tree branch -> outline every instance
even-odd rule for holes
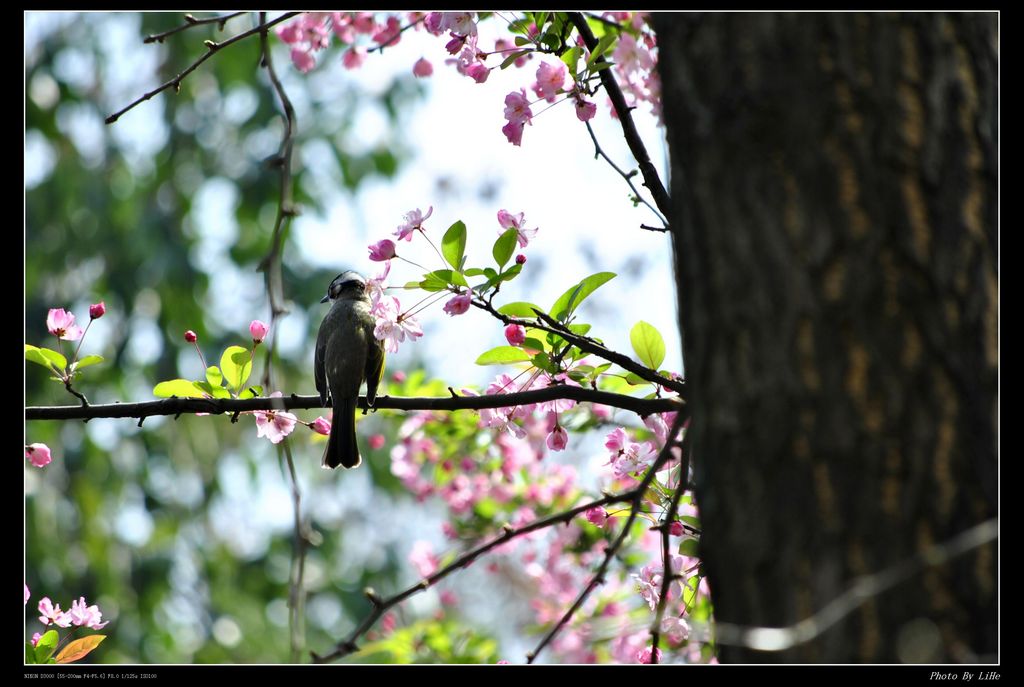
[[[655,227],[651,227],[641,224],[641,228],[649,230],[665,232],[669,230],[668,225],[668,221],[644,198],[641,195],[632,182],[632,178],[636,173],[636,169],[628,173],[623,171],[605,152],[601,147],[592,128],[588,120],[585,124],[589,134],[595,147],[595,158],[600,157],[604,158],[609,165],[624,179],[634,194],[634,198],[649,208],[658,218],[664,226],[660,228]]]
[[[372,409],[419,410],[435,410],[446,411],[509,407],[543,402],[558,399],[570,399],[582,402],[597,403],[630,411],[642,416],[675,411],[687,416],[685,402],[677,398],[646,399],[568,385],[554,385],[546,388],[508,394],[491,394],[479,396],[415,397],[377,397]],[[323,407],[319,395],[303,396],[293,395],[285,397],[241,399],[182,398],[177,397],[136,403],[122,403],[82,406],[53,406],[29,407],[25,409],[25,420],[87,420],[95,418],[139,418],[196,413],[221,414],[265,410],[318,409]],[[369,410],[365,397],[360,396],[359,407]]]
[[[458,557],[455,561],[414,585],[386,599],[379,599],[371,588],[365,591],[373,606],[371,612],[350,634],[346,639],[338,643],[333,651],[326,655],[311,654],[314,662],[321,663],[337,659],[359,650],[356,641],[372,627],[387,610],[408,598],[431,587],[458,569],[466,568],[480,556],[499,546],[520,536],[561,523],[567,523],[573,518],[589,509],[624,501],[635,501],[642,496],[642,489],[638,488],[618,495],[611,495],[538,520],[516,529],[506,526],[502,535],[474,548]]]
[[[606,550],[604,559],[591,580],[558,622],[545,636],[533,651],[527,654],[527,662],[532,664],[536,657],[569,621],[597,586],[603,584],[605,574],[611,562],[623,544],[640,511],[642,503],[648,488],[661,468],[671,457],[673,448],[677,446],[675,439],[684,421],[681,416],[677,416],[668,435],[668,439],[639,485],[632,493],[630,513],[618,537]]]
[[[627,105],[623,93],[609,69],[599,71],[601,81],[611,100],[623,130],[625,139],[638,164],[646,186],[650,191],[655,202],[663,215],[669,215],[670,199],[648,154],[630,113],[631,108]],[[592,52],[596,49],[598,42],[583,15],[578,12],[571,12],[567,15],[582,37],[588,49]]]
[[[173,29],[157,34],[150,35],[144,38],[143,42],[147,44],[155,42],[163,42],[164,39],[170,36],[197,26],[215,23],[219,23],[219,30],[223,31],[226,22],[238,16],[247,13],[244,11],[237,11],[229,14],[200,19],[196,19],[190,14],[185,14],[184,18],[186,23]]]
[[[173,86],[176,90],[180,87],[180,83],[193,71],[218,51],[255,34],[260,33],[273,26],[297,15],[300,12],[288,12],[273,20],[219,43],[212,41],[206,41],[207,51],[188,67],[172,79],[153,90],[146,93],[128,105],[105,119],[105,124],[113,124],[124,114],[143,102],[147,101],[156,95]]]
[[[619,366],[645,380],[654,383],[681,394],[686,392],[685,383],[677,380],[662,376],[655,371],[636,362],[627,356],[609,349],[593,339],[575,334],[565,326],[545,313],[534,310],[540,322],[521,319],[500,313],[488,302],[478,299],[472,301],[472,305],[489,313],[506,325],[516,324],[556,334],[583,351],[600,357]]]

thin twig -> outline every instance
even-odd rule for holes
[[[274,161],[280,172],[278,207],[272,234],[270,250],[260,263],[257,269],[264,272],[267,291],[271,307],[272,323],[280,315],[288,312],[284,304],[281,283],[281,252],[284,236],[288,228],[290,218],[296,214],[292,204],[291,166],[295,126],[295,114],[293,106],[276,74],[272,61],[267,39],[267,29],[261,31],[262,66],[266,69],[271,83],[283,109],[284,129],[278,153]],[[261,13],[261,25],[268,26],[265,22],[265,13]]]
[[[499,312],[488,302],[474,298],[471,305],[486,311],[506,325],[516,324],[556,334],[585,352],[595,355],[615,364],[645,380],[662,386],[675,392],[682,394],[686,391],[685,383],[661,375],[656,371],[639,364],[627,356],[609,349],[602,344],[591,338],[575,334],[564,325],[543,312],[535,311],[540,321],[532,321],[509,316]]]
[[[595,146],[595,159],[599,156],[604,158],[608,163],[626,182],[633,193],[635,198],[649,208],[665,226],[662,229],[652,228],[657,231],[668,231],[668,222],[657,209],[650,204],[640,193],[632,182],[632,177],[636,174],[635,170],[628,173],[624,172],[603,150],[600,146],[589,120],[585,125]],[[652,229],[651,228],[641,224],[641,228]]]
[[[670,540],[670,528],[675,519],[681,497],[686,489],[687,481],[686,477],[688,462],[686,457],[689,451],[687,437],[690,432],[686,432],[680,447],[681,455],[678,481],[668,508],[659,527],[661,536],[663,568],[660,595],[656,610],[654,623],[651,628],[652,643],[651,658],[651,663],[657,663],[661,628],[670,588],[672,583],[677,578],[671,567]]]
[[[641,509],[643,500],[649,486],[655,478],[657,472],[670,458],[676,443],[670,439],[675,437],[684,421],[681,417],[677,416],[668,435],[669,439],[662,448],[655,460],[648,470],[640,484],[634,491],[629,515],[619,535],[611,545],[606,549],[603,561],[590,581],[556,625],[547,633],[534,650],[527,654],[527,662],[532,664],[536,657],[554,638],[569,621],[597,586],[604,583],[604,577],[611,562],[623,544]]]
[[[188,67],[172,79],[166,82],[155,89],[144,94],[127,106],[104,119],[106,124],[111,124],[115,122],[124,114],[143,102],[148,100],[172,86],[177,90],[184,79],[204,62],[216,53],[225,48],[246,38],[259,33],[298,14],[298,12],[288,12],[273,20],[237,35],[220,43],[205,41],[207,51]]]
[[[324,655],[313,654],[314,661],[319,663],[333,660],[358,651],[357,640],[370,629],[387,610],[408,598],[427,589],[457,570],[467,567],[480,556],[505,543],[520,536],[561,523],[567,522],[590,509],[624,501],[635,501],[642,496],[642,486],[621,494],[608,496],[532,522],[519,528],[506,527],[501,535],[468,551],[457,558],[453,562],[412,586],[386,599],[380,599],[371,589],[366,592],[373,606],[370,613],[364,619],[344,640],[340,641],[332,652]]]
[[[648,154],[645,146],[637,130],[621,89],[609,69],[600,70],[600,79],[612,103],[622,127],[625,139],[637,162],[644,180],[644,185],[649,189],[656,204],[663,215],[670,215],[670,199]],[[593,52],[597,47],[598,42],[582,14],[578,12],[568,12],[569,20],[574,24],[589,50]]]
[[[223,31],[226,22],[238,16],[247,13],[244,11],[237,11],[229,14],[200,19],[196,19],[190,14],[186,14],[184,17],[186,23],[173,29],[157,34],[149,35],[142,41],[147,44],[155,42],[163,42],[164,39],[170,36],[197,26],[205,25],[215,23],[219,23],[219,30]]]

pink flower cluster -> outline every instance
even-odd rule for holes
[[[87,605],[84,597],[80,597],[78,601],[73,601],[71,609],[67,611],[62,611],[59,604],[54,605],[48,597],[43,597],[38,604],[39,620],[45,625],[55,625],[62,628],[66,628],[70,626],[83,626],[93,629],[103,629],[109,622],[101,622],[102,614],[97,605]],[[28,596],[28,589],[26,584],[26,604]]]
[[[297,418],[294,414],[279,410],[269,410],[267,411],[254,411],[257,427],[257,437],[267,438],[274,444],[280,443],[283,439],[293,431],[297,422]],[[281,397],[283,393],[279,392],[270,393],[270,397]]]
[[[371,34],[374,41],[383,44],[388,40],[395,42],[392,35],[397,33],[398,21],[395,17],[389,18],[385,26],[380,28],[371,13],[315,12],[308,12],[301,15],[293,21],[278,27],[275,31],[278,37],[290,47],[290,56],[295,67],[304,73],[310,71],[316,64],[315,53],[330,46],[331,32],[343,43],[351,46],[343,57],[343,63],[348,69],[360,66],[366,54],[365,48],[353,46],[358,34]]]
[[[647,15],[643,13],[617,13],[623,16],[618,21],[629,21],[631,28],[638,36],[623,30],[611,55],[616,77],[627,99],[627,105],[634,108],[641,102],[649,103],[654,114],[661,119],[661,85],[656,66],[657,62],[656,43],[654,35],[647,26]]]

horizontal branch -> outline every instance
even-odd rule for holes
[[[679,398],[645,399],[586,388],[566,385],[554,385],[546,388],[514,393],[471,396],[429,397],[377,397],[372,409],[421,410],[455,410],[511,407],[561,399],[570,399],[581,402],[597,403],[630,411],[645,417],[651,414],[685,410],[685,403]],[[59,406],[27,407],[25,413],[26,420],[88,420],[94,418],[137,418],[198,413],[220,414],[262,410],[319,409],[323,407],[319,396],[292,396],[243,399],[171,398],[135,403],[120,403],[84,406]],[[369,409],[364,396],[359,398],[359,407]]]

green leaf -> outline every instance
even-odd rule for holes
[[[41,636],[35,647],[35,663],[40,664],[45,663],[49,660],[56,648],[59,640],[58,633],[54,630],[49,630]]]
[[[220,369],[215,366],[209,366],[206,371],[206,379],[212,387],[219,387],[223,385],[223,376]]]
[[[507,56],[500,65],[500,69],[505,70],[516,60],[530,52],[529,50],[520,50],[512,53]],[[515,38],[518,40],[526,40],[519,37]]]
[[[76,371],[84,368],[104,361],[104,357],[97,355],[89,355],[80,359],[73,367]]]
[[[597,45],[587,61],[588,68],[609,49],[619,36],[614,32],[608,32],[600,38]]]
[[[495,242],[492,250],[492,254],[499,268],[503,268],[512,256],[517,244],[518,230],[511,228],[505,231]]]
[[[652,325],[644,321],[637,321],[630,333],[630,341],[635,352],[642,364],[656,371],[664,360],[666,351],[664,340],[659,331]]]
[[[441,252],[448,263],[456,270],[460,269],[465,250],[466,240],[466,225],[460,220],[451,225],[442,238]]]
[[[249,350],[240,346],[229,346],[222,355],[220,362],[221,371],[229,388],[237,391],[244,386],[250,375],[252,366],[251,357]]]
[[[626,375],[626,382],[631,385],[636,386],[650,383],[645,380],[634,373],[631,372]]]
[[[563,323],[580,304],[586,298],[598,288],[617,275],[611,272],[599,272],[585,278],[561,295],[549,311],[550,315]]]
[[[534,355],[531,359],[531,361],[534,366],[551,374],[555,374],[560,372],[551,359],[550,355],[546,353],[541,352]]]
[[[259,385],[248,387],[239,394],[237,398],[242,399],[255,398],[261,396],[263,391],[263,387]]]
[[[680,544],[678,550],[679,554],[692,557],[697,557],[699,553],[699,540],[691,538],[685,538]]]
[[[529,302],[510,302],[498,308],[499,313],[512,317],[532,319],[536,317],[534,310],[544,311],[541,307]]]
[[[423,281],[414,283],[415,286],[429,292],[436,292],[446,290],[448,286],[447,281],[436,276],[432,273],[428,273],[425,277]]]
[[[582,50],[581,46],[574,46],[574,47],[562,54],[561,57],[562,61],[567,65],[569,72],[574,81],[577,77],[577,66]]]
[[[525,37],[521,36],[514,36],[514,42],[517,47],[520,47],[528,45],[532,45],[532,41]]]
[[[469,268],[463,271],[463,275],[467,277],[471,277],[483,275],[485,274],[485,270],[480,268]]]
[[[522,265],[518,264],[513,265],[507,270],[503,272],[499,276],[499,281],[509,281],[517,276],[521,273],[522,269]]]
[[[105,639],[105,635],[91,635],[71,641],[60,651],[56,657],[56,663],[70,663],[82,659],[92,651]]]
[[[458,271],[445,269],[431,272],[425,275],[425,281],[429,281],[433,283],[442,282],[445,288],[449,285],[468,287],[465,277]]]
[[[546,349],[543,342],[535,338],[526,337],[521,345],[524,350],[541,352]]]
[[[206,394],[215,398],[232,398],[231,393],[221,385],[215,386],[206,381],[198,381],[192,383],[198,388]]]
[[[39,348],[31,345],[25,344],[25,352],[26,360],[39,364],[52,370],[55,365],[58,371],[63,371],[67,365],[67,361],[65,357],[56,351],[46,348]]]
[[[506,345],[507,346],[499,346],[481,354],[475,362],[478,365],[509,364],[529,361],[531,356],[520,348]]]
[[[203,391],[194,382],[183,379],[176,379],[158,383],[153,390],[153,395],[160,398],[179,397],[183,398],[192,397],[196,397],[200,398],[204,397]]]
[[[31,642],[25,642],[25,664],[36,664],[35,652],[35,648]]]
[[[586,335],[591,329],[592,325],[586,323],[568,324],[568,329],[573,333],[582,336]]]
[[[685,523],[690,525],[695,528],[700,529],[700,521],[698,517],[686,515],[681,515],[677,517]]]

